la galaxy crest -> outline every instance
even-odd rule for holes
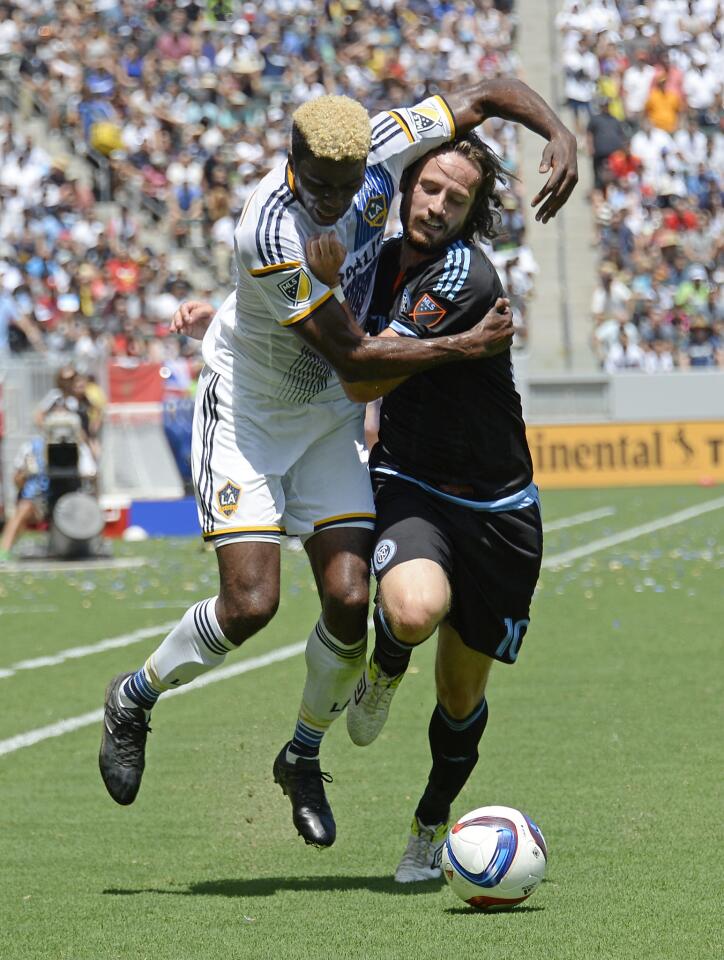
[[[382,194],[375,194],[367,200],[362,215],[367,224],[378,229],[384,225],[387,215],[388,210],[386,197]]]
[[[310,298],[312,290],[312,283],[310,278],[304,269],[300,268],[289,277],[277,285],[280,290],[287,300],[296,305],[308,301]]]
[[[241,487],[228,479],[226,483],[222,488],[217,491],[217,500],[220,512],[227,518],[231,517],[237,510],[239,499],[241,492]]]

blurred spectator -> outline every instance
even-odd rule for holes
[[[144,0],[83,4],[70,0],[51,18],[47,1],[10,0],[0,28],[0,56],[5,49],[10,76],[19,75],[26,112],[32,108],[31,94],[49,125],[63,134],[81,158],[90,157],[96,166],[92,188],[71,174],[73,157],[50,157],[24,138],[10,118],[0,118],[0,266],[17,274],[0,299],[0,351],[41,350],[70,353],[79,361],[91,363],[113,354],[173,361],[177,347],[165,338],[166,327],[179,296],[198,295],[200,287],[233,283],[233,225],[255,183],[286,155],[290,114],[302,100],[327,92],[358,97],[370,111],[413,102],[434,91],[444,93],[454,85],[517,72],[519,64],[513,45],[516,17],[510,0],[475,0],[470,4],[390,0],[314,4],[307,0],[253,4],[148,3]],[[521,191],[513,180],[505,196],[504,231],[490,251],[500,266],[517,256],[511,270],[522,335],[535,265],[526,243]],[[496,120],[484,123],[479,132],[499,152],[512,175],[519,169],[515,126]],[[585,68],[595,74],[596,55],[589,44],[582,44]],[[106,186],[104,170],[110,178],[112,206],[100,205]],[[170,275],[181,272],[193,263],[188,280]]]
[[[600,273],[592,304],[592,346],[601,368],[664,372],[673,368],[722,365],[722,280],[724,273],[722,178],[724,171],[724,130],[722,126],[722,8],[712,0],[649,0],[636,4],[615,0],[565,0],[557,21],[563,33],[564,76],[567,52],[581,49],[581,39],[594,34],[596,39],[589,45],[599,64],[598,100],[593,102],[589,141],[595,182],[591,196],[595,240],[600,256]],[[611,108],[619,74],[622,115]]]
[[[679,126],[679,117],[685,105],[681,94],[667,83],[667,73],[660,67],[654,75],[652,84],[645,107],[647,117],[653,126],[663,130],[672,135]]]
[[[564,74],[564,96],[574,115],[575,132],[579,137],[583,135],[591,118],[591,107],[600,71],[598,59],[592,51],[585,36],[581,36],[575,48],[568,50],[563,58]]]
[[[721,348],[719,338],[715,336],[713,327],[709,321],[702,316],[697,316],[690,325],[688,342],[684,348],[681,360],[683,366],[696,368],[700,367],[704,368],[713,367],[721,364],[720,352]]]
[[[35,436],[21,446],[14,462],[14,473],[13,477],[17,492],[15,511],[4,526],[0,538],[0,564],[10,561],[10,552],[19,537],[29,526],[42,523],[47,518],[47,499],[49,484],[45,459],[45,439],[41,436]]]
[[[609,373],[616,373],[626,370],[643,370],[645,366],[645,353],[636,343],[631,343],[628,334],[622,329],[618,335],[617,339],[609,348],[603,368]]]
[[[600,189],[608,182],[608,164],[609,158],[623,147],[626,142],[625,128],[620,120],[613,116],[610,110],[610,101],[606,100],[602,103],[600,112],[593,115],[588,123],[589,152],[593,160],[594,180],[595,186]]]
[[[612,314],[619,314],[626,311],[632,291],[616,276],[617,272],[616,263],[606,260],[599,268],[599,278],[598,283],[593,292],[591,306],[591,312],[595,323]]]

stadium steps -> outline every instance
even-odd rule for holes
[[[579,152],[579,184],[563,210],[546,225],[537,223],[531,210],[526,229],[528,241],[539,267],[533,298],[529,307],[529,347],[525,370],[530,374],[565,371],[592,372],[597,369],[589,343],[591,327],[590,304],[595,275],[595,251],[592,246],[592,222],[587,197],[592,185],[591,165],[588,156]],[[521,78],[543,96],[550,105],[559,113],[562,84],[560,53],[554,20],[559,5],[551,0],[544,4],[537,0],[518,0],[519,28],[517,45],[522,65]],[[521,174],[528,203],[546,180],[538,172],[543,143],[540,137],[524,129],[521,146]],[[563,111],[563,118],[570,127],[569,112]]]

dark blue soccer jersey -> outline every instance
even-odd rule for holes
[[[381,410],[380,441],[371,462],[376,466],[389,466],[433,485],[464,485],[474,500],[497,500],[522,490],[532,481],[532,463],[526,439],[520,399],[513,381],[510,351],[491,358],[447,364],[412,376],[384,398]],[[375,290],[369,314],[370,325],[387,316],[390,326],[401,335],[427,338],[459,333],[476,325],[504,292],[494,267],[479,247],[458,240],[434,258],[418,265],[400,277],[400,237],[386,242],[379,261]]]

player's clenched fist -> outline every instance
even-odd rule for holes
[[[495,304],[478,324],[469,331],[470,335],[471,359],[495,356],[511,347],[514,333],[513,318],[508,298],[498,298]]]
[[[170,332],[179,334],[196,339],[202,339],[215,313],[215,309],[212,304],[200,301],[187,301],[182,303],[174,313],[170,325]]]
[[[306,252],[308,265],[319,281],[333,288],[340,282],[339,273],[347,253],[346,249],[335,232],[331,231],[326,233],[313,236],[306,241]]]

